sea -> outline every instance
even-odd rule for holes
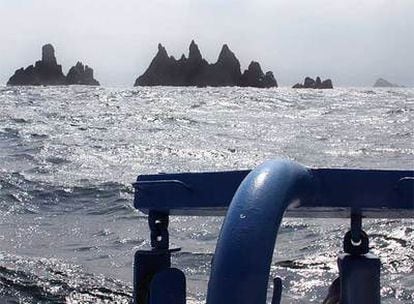
[[[143,174],[251,169],[268,159],[290,159],[315,168],[414,169],[414,88],[338,88],[331,90],[296,90],[288,88],[260,89],[251,88],[139,87],[135,88],[74,86],[66,87],[2,87],[0,91],[0,303],[131,303],[133,258],[135,251],[150,248],[147,216],[133,207],[134,189],[132,185],[138,175]],[[271,269],[271,277],[280,276],[283,281],[283,303],[322,303],[330,284],[338,274],[336,260],[342,249],[342,240],[349,227],[348,219],[307,219],[285,218],[280,229]],[[363,227],[370,237],[371,250],[382,260],[382,303],[414,303],[414,219],[364,219]],[[186,274],[188,303],[205,303],[210,266],[223,217],[170,217],[170,242],[172,247],[181,247],[182,251],[173,256],[172,264]]]

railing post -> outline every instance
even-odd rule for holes
[[[379,258],[369,252],[369,240],[367,235],[362,229],[362,217],[360,213],[353,211],[351,215],[351,230],[346,233],[344,240],[344,250],[345,254],[341,255],[338,259],[338,263],[340,275],[340,299],[342,304],[380,304],[381,300],[380,291],[380,273],[381,263]]]
[[[138,250],[135,255],[134,262],[134,304],[185,304],[185,292],[186,287],[184,274],[179,270],[171,267],[171,253],[181,249],[169,249],[169,235],[168,230],[169,218],[168,214],[155,211],[149,211],[148,221],[151,233],[151,250]]]
[[[301,200],[309,197],[313,189],[312,176],[308,169],[296,163],[289,161],[268,161],[249,173],[238,188],[231,203],[223,224],[213,260],[211,274],[209,282],[207,300],[207,304],[248,304],[255,303],[262,304],[266,302],[267,290],[271,262],[277,234],[285,210],[291,203],[300,204]]]

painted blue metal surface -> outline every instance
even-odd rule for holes
[[[287,161],[268,161],[250,172],[240,185],[231,203],[221,230],[212,265],[207,297],[207,304],[239,303],[237,304],[266,303],[267,289],[272,258],[278,231],[284,212],[288,205],[294,202],[299,204],[303,201],[308,201],[312,195],[315,183],[310,170],[298,164]]]
[[[167,174],[145,175],[138,176],[137,181],[134,185],[136,189],[134,203],[135,207],[146,213],[151,209],[169,213],[169,214],[194,215],[224,215],[231,200],[237,188],[250,171],[231,171],[227,172],[184,173],[176,174]]]
[[[175,268],[169,268],[159,272],[155,274],[151,282],[149,302],[149,304],[186,304],[186,282],[184,273],[180,270]]]
[[[371,254],[357,255],[344,254],[338,258],[338,263],[340,274],[340,284],[341,288],[340,292],[341,304],[376,304],[381,302],[380,289],[380,273],[381,263],[378,257]]]
[[[385,218],[399,217],[410,218],[414,217],[414,171],[392,170],[331,169],[314,169],[309,169],[315,184],[314,189],[314,195],[303,201],[298,205],[290,205],[285,216],[298,217],[349,217],[351,208],[361,210],[364,217]],[[146,175],[138,176],[135,186],[136,190],[134,203],[136,208],[146,213],[151,209],[168,213],[172,215],[224,215],[237,189],[242,181],[250,171],[240,171]]]
[[[150,288],[154,275],[163,271],[171,267],[171,250],[157,250],[147,251],[139,250],[135,253],[134,262],[134,273],[133,277],[134,283],[134,292],[133,297],[134,303],[139,304],[148,304],[150,299]]]

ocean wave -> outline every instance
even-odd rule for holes
[[[111,182],[94,185],[89,184],[82,186],[60,186],[37,181],[30,180],[17,171],[12,173],[2,173],[0,183],[0,211],[15,213],[51,212],[56,214],[60,214],[70,212],[80,212],[92,215],[127,215],[135,210],[132,206],[132,200],[131,187],[116,183]]]
[[[6,264],[7,266],[0,265],[0,300],[4,303],[28,303],[32,304],[45,303],[81,303],[85,304],[90,303],[131,303],[132,291],[130,286],[120,281],[94,275],[86,272],[80,267],[76,265],[72,265],[52,259],[39,259],[11,256],[3,256],[0,260],[1,264]]]

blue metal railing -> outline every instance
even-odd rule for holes
[[[228,210],[227,215],[223,224],[213,260],[207,298],[207,304],[220,303],[266,303],[267,289],[273,252],[278,231],[284,212],[289,204],[299,204],[310,199],[315,183],[310,171],[298,164],[282,161],[268,161],[248,174],[237,190]]]
[[[242,304],[253,303],[265,303],[272,256],[279,226],[285,211],[287,216],[304,217],[349,217],[353,215],[352,228],[343,246],[347,255],[338,260],[341,276],[341,299],[343,303],[360,304],[379,303],[379,259],[368,256],[368,239],[361,229],[361,217],[393,218],[397,217],[414,218],[414,171],[339,169],[310,169],[290,161],[279,160],[266,162],[252,171],[168,174],[139,176],[136,183],[135,207],[149,214],[154,223],[160,218],[170,215],[226,215],[214,256],[208,290],[207,304],[232,303]],[[167,225],[162,228],[152,224],[153,251],[149,251],[152,263],[169,260]],[[150,281],[154,271],[139,262],[147,260],[148,252],[140,252],[136,258],[136,272]],[[158,286],[149,286],[144,297],[135,297],[136,303],[168,303],[157,296],[158,302],[149,302],[151,291],[160,290]],[[280,280],[275,280],[276,286],[274,303],[280,303]],[[181,283],[175,290],[181,289],[178,294],[182,295],[186,283]],[[170,273],[164,277],[183,276],[173,269],[174,275]],[[143,279],[136,281],[136,288],[142,287]],[[167,248],[165,248],[165,237],[167,237]],[[358,242],[364,245],[353,245]]]

